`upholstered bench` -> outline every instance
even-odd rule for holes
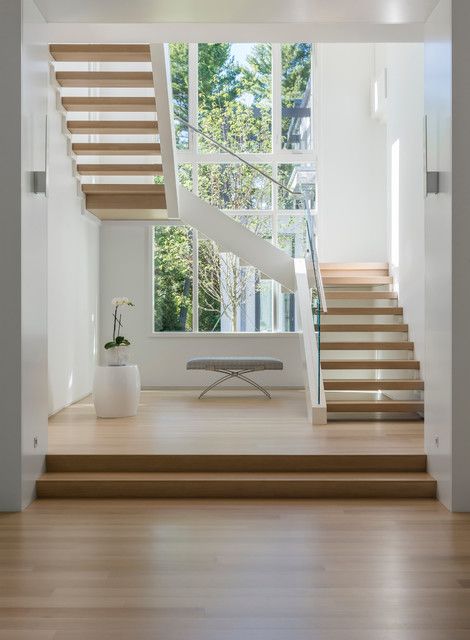
[[[187,370],[202,370],[223,373],[223,377],[219,379],[210,385],[200,394],[199,398],[201,398],[209,391],[228,379],[237,378],[249,383],[270,398],[272,397],[265,388],[246,376],[247,373],[251,373],[256,371],[275,370],[283,370],[283,362],[277,359],[269,357],[236,357],[228,356],[226,357],[201,357],[190,359],[187,363]]]

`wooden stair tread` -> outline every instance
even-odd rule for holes
[[[320,270],[350,270],[357,271],[362,270],[366,271],[373,270],[389,270],[389,264],[385,262],[349,262],[345,263],[337,262],[320,262]]]
[[[150,155],[161,155],[161,148],[159,143],[72,143],[72,152],[76,155],[86,155],[90,156],[97,155],[113,156],[130,155],[139,155],[143,156]]]
[[[321,351],[328,350],[397,350],[397,351],[401,350],[414,351],[414,343],[409,341],[338,341],[330,341],[332,342],[322,341],[321,346]]]
[[[97,87],[128,88],[137,87],[154,88],[152,72],[139,71],[58,71],[55,74],[57,83],[63,87]]]
[[[101,134],[124,135],[131,135],[135,134],[144,135],[152,135],[158,133],[158,121],[154,120],[127,121],[125,120],[103,120],[99,121],[93,120],[67,120],[67,127],[70,133],[75,134]]]
[[[340,307],[328,306],[328,316],[339,315],[403,315],[403,307]]]
[[[104,472],[108,471],[121,472],[176,472],[187,471],[262,472],[286,472],[290,471],[301,472],[378,471],[382,472],[399,471],[426,471],[426,454],[390,454],[212,454],[142,454],[138,455],[130,454],[47,454],[46,459],[47,472]]]
[[[163,175],[163,168],[161,164],[78,164],[76,168],[78,173],[82,175],[119,175],[123,176],[138,175]]]
[[[57,61],[102,61],[145,62],[150,61],[150,48],[148,44],[51,44],[49,48],[51,56]]]
[[[425,472],[403,472],[387,473],[383,472],[319,473],[112,473],[85,473],[47,473],[40,477],[36,484],[38,498],[189,498],[307,498],[413,498],[436,497],[436,481]]]
[[[159,194],[164,194],[165,190],[164,185],[156,184],[94,184],[82,183],[82,191],[87,194]]]
[[[362,299],[367,300],[382,300],[391,299],[393,300],[398,299],[398,293],[393,291],[377,291],[359,290],[339,291],[332,289],[327,289],[325,293],[327,301],[332,300],[358,300]]]
[[[424,390],[424,381],[412,379],[383,379],[379,380],[359,379],[323,379],[325,391],[339,390],[348,391],[352,391],[383,390]]]
[[[383,412],[414,413],[424,411],[424,402],[412,400],[374,400],[362,401],[346,400],[342,401],[338,400],[327,401],[327,411],[332,412],[375,412],[379,413]]]
[[[67,111],[88,112],[155,112],[156,108],[155,97],[104,97],[64,96],[61,100],[62,107]]]
[[[354,286],[361,285],[376,285],[392,284],[393,280],[392,276],[382,275],[376,275],[376,276],[364,274],[363,276],[348,276],[326,275],[322,275],[323,282],[324,286],[333,285],[350,285]]]
[[[241,481],[275,481],[280,480],[292,482],[301,480],[306,481],[360,481],[364,480],[385,481],[391,481],[416,480],[432,482],[433,478],[426,472],[362,472],[355,471],[351,472],[216,472],[46,472],[40,476],[39,482],[63,482],[72,481],[91,482],[95,481],[120,482],[124,481],[129,482],[186,482],[191,481],[205,482],[222,481],[226,482]]]
[[[364,324],[348,324],[326,323],[322,323],[321,328],[321,332],[340,332],[344,333],[351,332],[380,332],[384,333],[393,332],[401,332],[403,333],[408,332],[408,325],[403,323],[385,324],[380,323]]]
[[[340,359],[336,360],[321,360],[321,368],[326,370],[341,369],[409,369],[418,370],[420,366],[419,361],[413,360],[396,360],[386,359],[382,360],[372,359],[357,359],[359,360],[351,359]]]

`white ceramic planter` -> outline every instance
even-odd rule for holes
[[[106,365],[111,366],[123,366],[128,365],[129,361],[129,346],[118,346],[105,350]]]
[[[141,388],[140,383],[140,374],[137,365],[129,365],[125,366],[96,366],[95,373],[93,391],[93,399],[97,416],[103,418],[112,418],[134,416],[137,414]]]

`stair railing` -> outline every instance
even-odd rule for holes
[[[307,376],[311,393],[312,411],[317,410],[317,417],[313,416],[313,422],[319,424],[326,422],[326,405],[321,373],[321,313],[327,313],[327,305],[318,256],[318,242],[316,224],[316,216],[312,213],[310,203],[310,195],[306,188],[296,192],[274,178],[254,164],[248,161],[241,155],[220,142],[178,113],[174,109],[173,114],[175,119],[222,150],[267,179],[292,196],[302,201],[304,210],[307,238],[307,245],[306,256],[303,260],[306,269],[304,282],[301,272],[297,278],[297,285],[303,289],[303,296],[299,289],[299,296],[300,321],[305,342],[304,347],[306,362]],[[309,299],[310,328],[306,326],[307,318],[304,307],[307,303]],[[307,286],[308,298],[304,293]],[[309,370],[313,364],[314,370]]]

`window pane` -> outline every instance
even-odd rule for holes
[[[312,109],[311,88],[311,58],[312,48],[310,43],[294,43],[292,44],[283,44],[281,48],[282,71],[281,86],[282,114],[282,149],[312,149],[311,124]]]
[[[266,43],[249,44],[216,43],[198,45],[198,96],[199,124],[202,130],[220,143],[237,152],[270,152],[272,148],[271,117],[272,89],[272,64],[271,45]],[[220,151],[215,144],[199,136],[199,150],[205,152]]]
[[[304,257],[306,246],[306,227],[303,215],[299,214],[283,214],[278,216],[278,246],[285,251],[292,257]],[[296,331],[296,315],[295,294],[284,290],[281,294],[281,308],[280,331]]]
[[[184,164],[178,164],[178,182],[192,192],[193,187],[193,183],[192,168],[191,164],[186,163]]]
[[[221,251],[214,242],[200,235],[199,240],[199,256],[198,267],[199,289],[199,330],[211,332],[232,332],[239,331],[243,332],[272,331],[272,282],[263,278],[257,269],[245,263],[232,253]]]
[[[311,210],[315,209],[316,203],[316,175],[312,164],[280,164],[278,167],[278,179],[280,183],[286,186],[291,190],[296,192],[307,191],[311,196]],[[294,209],[304,210],[304,205],[303,199],[292,195],[280,187],[278,193],[278,203],[279,209],[296,210]]]
[[[182,226],[162,226],[154,226],[154,330],[158,332],[171,331],[192,331],[192,232],[190,228]]]
[[[172,82],[173,102],[175,114],[181,115],[184,119],[188,121],[188,108],[189,104],[188,93],[188,83],[189,79],[188,64],[188,44],[179,42],[177,43],[170,43],[169,47],[170,53],[170,61]],[[176,145],[177,149],[187,149],[189,145],[188,128],[175,119],[175,129]]]
[[[282,214],[278,216],[278,246],[292,257],[301,258],[305,257],[306,243],[306,226],[304,216],[300,214],[290,215]]]
[[[252,213],[232,213],[231,217],[257,235],[262,238],[271,241],[272,239],[272,214],[257,215]]]
[[[198,168],[198,190],[201,198],[222,209],[240,210],[249,209],[272,209],[272,186],[271,181],[246,165],[238,164],[200,164]],[[259,168],[269,175],[272,171],[268,165],[259,165]]]

